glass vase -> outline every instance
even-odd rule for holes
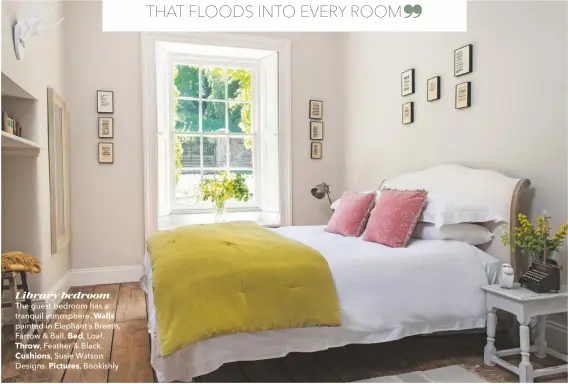
[[[214,222],[217,223],[221,223],[225,221],[225,216],[226,210],[224,204],[223,205],[217,206],[216,206],[214,214]]]

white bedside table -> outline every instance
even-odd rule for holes
[[[484,352],[484,364],[491,366],[497,364],[508,370],[518,374],[520,382],[533,382],[534,377],[556,374],[568,371],[568,364],[555,367],[534,370],[530,360],[530,352],[536,352],[537,357],[544,358],[547,354],[568,362],[568,356],[547,348],[545,335],[546,323],[546,315],[568,311],[568,292],[539,294],[525,288],[518,287],[517,282],[515,288],[510,289],[502,288],[498,285],[492,285],[481,287],[486,292],[487,324],[487,342]],[[496,328],[496,312],[497,308],[515,315],[520,325],[520,348],[497,351],[494,345]],[[530,346],[530,334],[529,323],[533,316],[537,316],[537,333],[535,345]],[[520,352],[522,360],[517,368],[499,357],[518,354]]]

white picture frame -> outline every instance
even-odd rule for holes
[[[99,163],[104,164],[110,164],[114,163],[114,150],[113,143],[103,142],[99,142],[98,145],[98,159]]]
[[[402,105],[402,124],[405,125],[410,124],[414,122],[414,102],[409,102]]]
[[[310,122],[310,140],[323,140],[323,132],[324,126],[323,122],[319,121],[314,121]]]
[[[98,120],[98,137],[101,138],[114,138],[114,121],[113,117],[99,117]]]
[[[454,50],[454,76],[457,77],[465,75],[471,73],[473,69],[473,45],[469,44]]]
[[[309,103],[309,118],[315,120],[322,120],[323,118],[323,101],[317,100],[310,100]]]
[[[401,96],[407,96],[415,93],[415,71],[414,69],[410,69],[401,73]]]
[[[114,108],[113,91],[97,90],[97,113],[114,113]]]

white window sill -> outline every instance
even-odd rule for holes
[[[199,224],[209,224],[214,223],[214,213],[191,213],[187,214],[175,214],[164,216],[158,218],[158,230],[166,230],[186,225]],[[241,221],[239,220],[253,221],[262,226],[269,227],[278,227],[280,224],[280,213],[271,213],[259,211],[253,211],[251,212],[229,212],[225,213],[225,221]]]

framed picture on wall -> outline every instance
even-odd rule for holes
[[[323,140],[323,122],[312,121],[311,123],[310,121],[310,139],[313,140]]]
[[[113,143],[101,142],[99,143],[98,144],[98,159],[99,163],[103,163],[112,164],[114,161],[114,152]]]
[[[113,138],[114,136],[113,118],[111,117],[99,117],[98,120],[98,137],[101,138]]]
[[[311,159],[322,159],[322,143],[320,142],[312,142],[311,145]]]
[[[323,119],[323,101],[315,100],[310,100],[309,103],[309,117],[310,119],[319,120]]]
[[[427,80],[427,100],[428,102],[433,101],[440,99],[440,76],[436,76]]]
[[[113,113],[114,111],[113,91],[107,91],[97,90],[97,113]]]
[[[467,108],[471,106],[471,82],[465,82],[456,85],[455,90],[455,108],[460,109]]]
[[[414,104],[413,102],[409,102],[402,105],[402,124],[406,125],[414,122],[414,107],[413,109]]]
[[[414,69],[410,69],[401,73],[401,95],[404,96],[410,95],[415,93],[415,81],[414,79],[415,75],[415,71]]]
[[[472,44],[467,45],[459,48],[454,51],[454,76],[458,77],[472,72],[473,62],[473,57]]]

